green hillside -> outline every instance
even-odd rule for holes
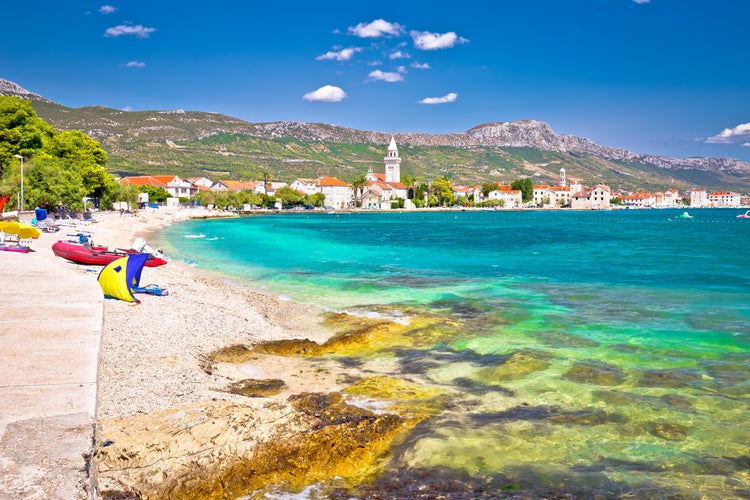
[[[98,139],[109,155],[108,170],[118,175],[173,174],[183,177],[204,176],[213,179],[258,180],[268,171],[273,179],[290,182],[299,177],[335,176],[345,180],[351,180],[371,167],[376,171],[382,171],[387,145],[387,135],[320,124],[269,124],[255,124],[213,113],[174,111],[126,112],[103,107],[69,108],[57,104],[33,101],[33,106],[39,115],[59,129],[78,129]],[[407,136],[397,136],[402,172],[427,180],[446,175],[456,184],[507,183],[522,177],[532,177],[535,184],[557,182],[559,169],[565,167],[568,178],[590,184],[605,182],[615,189],[628,191],[677,189],[682,190],[697,186],[746,192],[750,190],[750,176],[729,173],[720,170],[666,169],[643,162],[628,163],[611,160],[591,154],[576,154],[524,147],[412,145]],[[452,136],[440,136],[445,143]]]

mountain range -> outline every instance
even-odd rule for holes
[[[296,178],[331,175],[348,181],[372,167],[376,171],[383,169],[383,159],[391,136],[395,136],[402,159],[402,172],[429,180],[438,176],[448,176],[457,184],[504,182],[531,176],[535,183],[557,183],[559,168],[565,167],[568,178],[591,184],[603,182],[623,191],[703,188],[750,192],[750,163],[728,158],[678,158],[634,153],[627,150],[599,145],[586,138],[556,133],[544,121],[530,120],[482,124],[464,132],[451,134],[393,133],[358,130],[329,124],[297,122],[252,123],[217,113],[178,110],[166,111],[125,111],[99,106],[70,108],[27,90],[12,82],[0,78],[0,94],[29,100],[39,116],[60,130],[80,130],[97,139],[109,155],[108,169],[118,175],[173,174],[183,177],[204,176],[214,179],[259,179],[265,171],[275,179],[290,182]]]

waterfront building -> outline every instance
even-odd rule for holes
[[[489,200],[494,200],[503,201],[503,208],[520,208],[523,204],[522,191],[513,189],[509,186],[499,186],[498,189],[489,192],[487,198]]]
[[[709,205],[708,196],[706,191],[702,188],[696,188],[690,191],[690,206],[697,208],[708,207]]]
[[[610,187],[601,183],[589,189],[583,189],[572,196],[570,204],[572,209],[604,209],[611,208],[611,192]]]
[[[375,173],[371,167],[367,172],[365,189],[362,195],[362,207],[369,208],[390,208],[391,202],[400,198],[406,200],[408,197],[408,186],[402,183],[400,177],[400,170],[401,160],[394,137],[392,137],[384,159],[384,173]]]
[[[708,198],[709,206],[714,207],[737,207],[741,206],[741,195],[738,193],[727,191],[723,191],[719,192],[713,192]]]
[[[132,176],[124,177],[118,182],[123,186],[142,186],[146,185],[163,188],[172,197],[192,198],[198,192],[198,188],[189,181],[181,179],[177,176],[169,175],[161,175],[157,176]]]

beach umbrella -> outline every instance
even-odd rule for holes
[[[0,231],[6,234],[11,234],[18,235],[19,239],[38,238],[42,232],[37,228],[27,224],[14,221],[0,221]]]

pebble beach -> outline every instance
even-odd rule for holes
[[[323,341],[327,334],[316,322],[309,308],[260,293],[227,281],[220,276],[206,274],[182,262],[170,261],[167,265],[154,268],[144,268],[141,285],[155,284],[169,292],[168,296],[139,295],[140,305],[114,300],[105,300],[98,385],[97,419],[130,416],[199,402],[236,399],[240,397],[220,390],[228,381],[246,376],[224,365],[210,374],[201,368],[207,353],[232,345],[250,345],[269,340],[300,338]],[[217,217],[223,214],[199,209],[141,211],[135,216],[124,216],[114,213],[99,215],[93,229],[95,243],[112,244],[118,247],[128,247],[137,236],[145,239],[165,225],[193,217]],[[275,376],[264,371],[260,375]]]

